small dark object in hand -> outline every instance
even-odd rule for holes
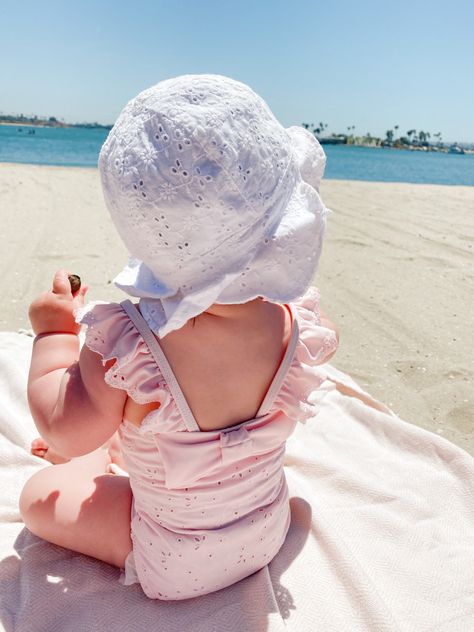
[[[73,294],[77,292],[80,289],[81,285],[81,280],[79,276],[74,274],[70,274],[72,275],[68,275],[68,277],[71,287],[71,291]]]

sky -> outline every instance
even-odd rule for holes
[[[470,0],[385,0],[324,0],[131,0],[97,1],[85,0],[25,1],[20,4],[0,2],[0,113],[51,116],[70,123],[89,122],[112,124],[126,103],[143,90],[164,79],[184,74],[211,73],[226,75],[245,83],[266,100],[274,114],[284,126],[325,122],[327,133],[347,131],[347,126],[356,126],[352,133],[381,136],[398,124],[398,135],[412,129],[441,133],[444,141],[474,142],[474,2]]]

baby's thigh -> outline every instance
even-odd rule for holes
[[[64,464],[45,467],[33,475],[24,486],[20,498],[20,512],[27,528],[36,535],[52,543],[93,557],[124,569],[125,559],[132,548],[130,533],[130,517],[132,494],[128,477],[104,473],[105,465],[103,470],[98,470],[97,459],[89,464],[84,456]]]

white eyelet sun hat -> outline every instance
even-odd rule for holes
[[[302,296],[310,284],[320,257],[328,210],[324,205],[318,192],[326,161],[325,153],[313,134],[298,126],[285,128],[277,121],[265,101],[246,85],[222,75],[203,74],[181,76],[163,81],[142,92],[125,106],[102,147],[99,158],[99,167],[105,201],[114,223],[130,254],[128,265],[114,280],[115,284],[129,295],[140,298],[140,309],[150,327],[160,337],[182,327],[189,319],[202,313],[214,303],[229,304],[243,303],[261,297],[273,302],[286,303]]]

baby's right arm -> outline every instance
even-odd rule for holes
[[[77,295],[73,297],[66,270],[59,270],[54,277],[52,291],[44,292],[30,305],[29,316],[35,336],[28,379],[27,395],[31,413],[41,435],[60,455],[71,458],[84,455],[98,448],[111,438],[122,421],[123,411],[127,396],[125,391],[108,385],[104,378],[106,372],[115,363],[115,359],[110,360],[104,365],[100,356],[85,345],[80,349],[78,334],[80,327],[74,320],[74,310],[83,305],[86,288],[82,288]]]

